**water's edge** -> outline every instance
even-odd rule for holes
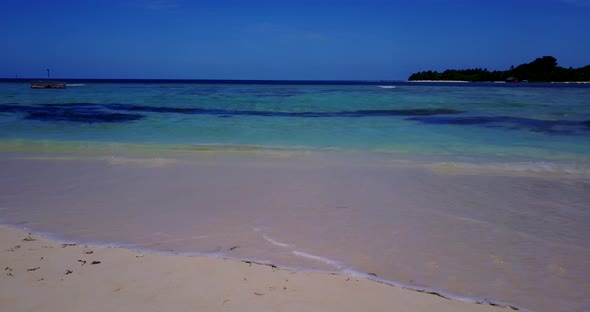
[[[219,252],[215,253],[207,253],[195,251],[191,252],[177,252],[173,250],[165,251],[146,248],[140,248],[131,244],[126,244],[115,242],[104,242],[88,241],[68,240],[55,233],[43,232],[13,224],[5,223],[0,219],[0,226],[15,229],[27,234],[39,236],[55,242],[59,244],[71,244],[82,245],[90,247],[122,248],[141,253],[154,254],[164,254],[182,256],[197,256],[231,260],[259,265],[265,265],[282,270],[293,271],[318,272],[318,273],[335,274],[351,277],[365,279],[391,286],[436,296],[450,300],[459,301],[469,303],[482,304],[519,311],[530,311],[522,307],[509,303],[486,298],[462,296],[438,289],[426,287],[419,287],[381,278],[372,273],[367,273],[348,268],[336,271],[322,270],[276,264],[264,259],[234,257],[228,254]],[[308,255],[314,257],[320,257],[322,256]]]

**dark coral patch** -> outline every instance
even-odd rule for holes
[[[0,105],[0,112],[25,114],[24,118],[29,120],[50,121],[62,121],[92,123],[109,123],[131,121],[140,119],[145,117],[143,115],[124,113],[118,113],[106,110],[101,106],[96,104],[78,103],[73,104],[55,104],[33,105]]]
[[[522,129],[537,132],[551,134],[570,135],[579,134],[580,130],[587,130],[584,125],[588,126],[588,122],[584,122],[568,120],[546,120],[526,118],[517,117],[501,116],[449,117],[434,116],[436,117],[419,117],[407,118],[410,120],[418,121],[423,123],[432,124],[463,125],[478,125],[488,127],[492,127],[503,128],[511,130],[515,130]]]
[[[131,121],[142,119],[144,116],[136,114],[110,113],[100,112],[89,114],[84,112],[68,111],[63,111],[59,112],[31,112],[24,118],[29,120],[52,121],[68,121],[73,122],[96,123],[107,123]]]

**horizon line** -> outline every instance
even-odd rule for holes
[[[133,81],[156,82],[180,82],[184,81],[189,82],[234,82],[238,83],[243,82],[299,82],[297,83],[306,82],[327,82],[350,83],[372,83],[395,82],[402,82],[408,80],[400,79],[364,79],[360,80],[346,79],[217,79],[195,78],[197,79],[189,78],[52,78],[20,77],[14,77],[10,78],[6,77],[4,78],[0,78],[0,81],[5,82],[13,81],[14,82],[26,82],[39,80],[46,81],[65,81],[69,82],[78,81],[98,82],[103,81]]]

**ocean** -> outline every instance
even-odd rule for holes
[[[334,272],[367,277],[398,286],[435,291],[454,299],[502,303],[536,311],[578,311],[590,309],[590,226],[590,85],[569,84],[413,83],[403,82],[157,81],[110,81],[86,80],[69,82],[67,90],[31,90],[26,82],[0,82],[0,222],[44,234],[60,240],[120,246],[145,250],[267,261],[288,268]]]

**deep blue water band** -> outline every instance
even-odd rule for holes
[[[250,116],[261,117],[327,118],[353,118],[410,116],[409,120],[430,124],[443,124],[467,126],[478,126],[495,127],[516,130],[526,130],[548,134],[571,135],[590,134],[590,121],[558,120],[546,120],[506,116],[436,116],[439,115],[453,115],[466,113],[458,110],[441,108],[431,109],[424,108],[410,109],[376,110],[365,110],[322,112],[291,112],[252,110],[239,110],[175,107],[152,106],[125,104],[66,103],[68,104],[40,104],[32,105],[0,104],[0,113],[7,113],[22,114],[24,119],[50,122],[55,121],[60,121],[90,123],[110,123],[134,121],[147,117],[144,113],[155,113],[162,114],[167,113],[197,115],[206,115],[222,117]]]

